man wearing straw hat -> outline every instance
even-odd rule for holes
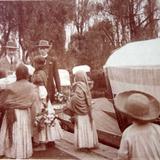
[[[17,56],[17,48],[18,50],[17,44],[13,41],[8,41],[6,47],[5,45],[6,49],[6,56],[2,57],[0,60],[0,68],[4,70],[6,75],[6,76],[12,74],[14,71],[15,73],[16,67],[19,66],[17,65],[21,63],[20,59]]]
[[[58,71],[56,59],[48,55],[49,52],[52,46],[51,46],[47,40],[40,40],[38,46],[38,50],[40,55],[44,57],[46,60],[46,64],[44,68],[45,72],[46,72],[48,77],[47,82],[47,89],[50,101],[52,102],[50,103],[54,103],[55,99],[55,93],[57,92],[61,92],[60,84],[60,80]]]
[[[118,153],[118,160],[159,160],[160,158],[160,126],[151,122],[154,122],[152,121],[158,118],[160,114],[160,105],[157,99],[150,95],[146,93],[132,90],[133,91],[128,91],[118,94],[115,98],[115,105],[118,110],[123,113],[127,116],[132,120],[133,124],[126,128],[122,135],[122,137],[120,147]]]

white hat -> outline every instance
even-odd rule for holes
[[[153,120],[159,117],[160,113],[160,106],[158,100],[154,97],[146,93],[140,91],[136,91],[133,90],[129,91],[123,92],[119,94],[115,97],[115,106],[119,111],[136,119],[144,121],[148,121]]]

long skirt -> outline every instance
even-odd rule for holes
[[[55,125],[53,126],[46,126],[46,128],[42,129],[39,134],[39,141],[44,143],[56,141],[54,140],[60,140],[63,136],[63,131],[60,125],[58,120],[56,118],[55,120]]]
[[[6,115],[4,116],[0,132],[0,155],[3,155],[9,158],[27,158],[31,157],[33,152],[32,149],[31,130],[31,117],[30,110],[28,109],[24,110],[16,109],[15,108],[16,120],[13,124],[12,133],[12,145],[10,146],[9,140],[9,136],[7,126]]]
[[[53,126],[47,126],[40,131],[38,132],[36,131],[36,127],[34,127],[35,132],[33,138],[34,136],[34,141],[37,143],[45,143],[52,142],[56,140],[60,140],[63,136],[63,130],[60,125],[59,121],[56,118],[54,122],[56,124]],[[49,100],[47,108],[49,113],[53,113],[53,114],[55,113],[54,108],[50,102]],[[37,106],[36,111],[35,109],[36,114],[41,112],[41,108],[40,110],[42,103],[39,104],[37,104]]]
[[[94,121],[93,120],[91,125],[91,123],[88,115],[77,115],[77,122],[75,124],[74,130],[75,142],[75,146],[77,149],[84,148],[94,148],[98,147],[98,138],[96,129]]]

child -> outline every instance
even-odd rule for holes
[[[55,115],[55,112],[51,103],[50,104],[50,100],[47,100],[47,92],[46,88],[47,84],[47,75],[44,70],[43,71],[46,62],[45,58],[41,56],[37,56],[34,58],[35,70],[35,71],[32,77],[32,79],[33,83],[37,85],[39,90],[39,95],[41,103],[38,106],[36,110],[36,113],[39,114],[43,114],[43,112],[47,117],[47,118],[45,122],[46,126],[43,127],[45,128],[40,128],[38,136],[37,135],[35,136],[39,138],[34,140],[40,143],[43,150],[44,148],[45,150],[45,144],[47,144],[47,145],[57,139],[61,139],[63,134],[63,132],[59,123],[57,119],[54,120],[54,126],[47,125],[47,124],[48,123],[52,121],[50,121],[51,117],[53,120],[53,115]],[[45,113],[46,111],[49,113]]]
[[[124,92],[117,95],[115,99],[115,104],[117,109],[121,112],[128,116],[133,122],[134,123],[127,128],[126,128],[122,135],[122,137],[120,147],[118,153],[118,159],[121,160],[159,160],[160,158],[160,126],[156,124],[152,123],[152,121],[156,119],[160,114],[160,109],[159,102],[152,96],[146,93],[138,91],[127,91],[129,92]]]

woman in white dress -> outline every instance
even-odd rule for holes
[[[35,109],[35,113],[38,114],[42,113],[43,110],[48,110],[48,117],[52,116],[52,118],[55,114],[55,111],[49,99],[48,101],[48,94],[46,89],[47,85],[47,75],[44,70],[44,68],[46,61],[44,57],[40,56],[36,56],[34,59],[35,70],[33,75],[32,78],[32,82],[37,86],[39,93],[39,100],[37,104]],[[62,138],[63,134],[63,131],[57,119],[55,119],[54,122],[54,126],[47,125],[47,124],[41,128],[39,128],[40,129],[34,137],[34,142],[37,143],[37,149],[34,150],[43,150],[46,148],[46,144],[53,142]],[[37,128],[38,130],[38,126]]]
[[[31,114],[31,108],[36,104],[36,100],[38,95],[36,90],[36,86],[28,81],[28,76],[29,76],[27,67],[26,67],[22,64],[21,64],[17,67],[16,72],[16,76],[17,80],[13,83],[6,86],[5,90],[3,92],[4,98],[2,103],[1,101],[1,105],[5,108],[5,113],[2,124],[0,132],[0,155],[3,156],[10,158],[27,158],[31,157],[33,152],[32,147],[32,135]]]

